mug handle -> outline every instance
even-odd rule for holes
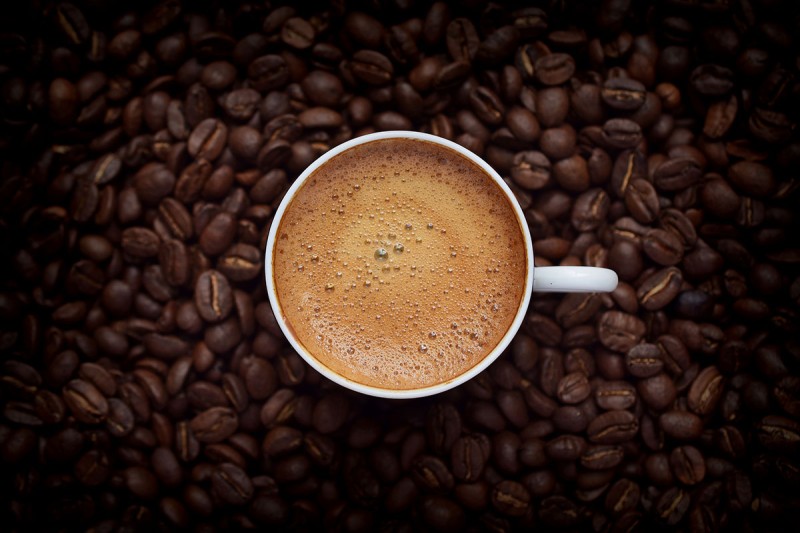
[[[611,292],[617,287],[618,277],[614,271],[606,268],[575,266],[551,266],[549,267],[535,267],[533,278],[533,291],[540,292]]]

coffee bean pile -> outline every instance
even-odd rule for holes
[[[313,2],[227,1],[53,2],[4,2],[0,19],[0,237],[4,254],[0,284],[0,515],[4,531],[332,530],[337,531],[794,531],[800,518],[800,245],[798,217],[800,83],[797,3],[791,0],[627,0],[520,2],[388,0]],[[536,265],[594,265],[615,268],[622,282],[612,294],[535,295],[521,332],[494,365],[467,384],[437,397],[397,402],[359,396],[322,379],[287,345],[267,302],[262,274],[264,245],[273,212],[293,179],[320,154],[352,137],[390,128],[426,131],[455,141],[482,156],[506,179],[523,208],[535,241]]]

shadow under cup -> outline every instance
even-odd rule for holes
[[[464,148],[445,139],[412,131],[382,132],[356,138],[325,153],[305,170],[289,189],[275,214],[268,237],[265,255],[265,278],[271,305],[280,327],[295,350],[314,368],[327,378],[354,391],[385,398],[414,398],[441,393],[469,380],[490,365],[506,349],[524,320],[534,284],[532,239],[522,211],[512,192],[502,179],[486,162]],[[447,267],[450,258],[433,245],[427,244],[427,251],[423,247],[428,242],[437,242],[431,239],[438,234],[432,222],[425,223],[424,220],[442,220],[439,212],[448,192],[436,188],[444,180],[438,178],[435,184],[432,177],[440,172],[422,173],[419,177],[412,177],[410,170],[392,173],[398,177],[380,175],[381,183],[392,183],[400,187],[400,196],[389,198],[397,193],[393,192],[385,197],[386,205],[394,207],[394,213],[405,211],[407,215],[397,215],[405,221],[415,217],[414,222],[397,226],[395,238],[390,228],[386,234],[378,234],[373,241],[365,241],[360,233],[360,240],[348,240],[353,246],[342,247],[343,236],[348,235],[353,227],[363,228],[365,223],[356,219],[363,218],[365,211],[347,212],[347,218],[336,219],[340,190],[333,187],[347,184],[349,206],[378,186],[365,180],[363,190],[359,182],[353,185],[348,178],[341,178],[345,173],[359,176],[365,165],[373,169],[377,164],[376,159],[392,160],[391,150],[368,150],[370,148],[395,146],[386,142],[353,150],[354,148],[379,141],[398,140],[395,145],[414,146],[418,142],[419,154],[414,154],[425,162],[426,149],[442,156],[427,165],[426,169],[437,168],[436,165],[463,165],[452,182],[445,180],[452,191],[446,200],[454,218],[446,220],[461,222],[450,225],[451,237],[474,223],[480,228],[496,228],[495,210],[504,212],[504,220],[509,224],[504,231],[495,232],[492,253],[500,249],[501,238],[513,241],[513,254],[503,265],[517,264],[516,275],[503,277],[501,272],[494,281],[484,281],[479,291],[483,291],[486,283],[499,284],[502,289],[490,294],[502,294],[509,290],[516,294],[515,304],[501,307],[495,303],[493,308],[501,308],[508,318],[501,328],[495,328],[493,339],[484,343],[481,353],[465,363],[469,365],[434,383],[398,388],[380,382],[370,384],[342,375],[346,372],[332,367],[337,365],[330,359],[327,365],[322,359],[328,357],[320,347],[309,349],[300,337],[310,344],[327,342],[337,359],[352,360],[354,365],[363,365],[365,361],[385,361],[386,366],[409,364],[403,367],[406,372],[413,372],[421,368],[449,368],[447,360],[437,360],[441,352],[434,353],[424,342],[387,351],[391,359],[384,358],[383,352],[376,357],[369,352],[357,351],[351,346],[362,342],[364,350],[370,350],[369,342],[380,334],[373,333],[359,337],[356,329],[361,320],[357,314],[349,313],[350,320],[326,322],[326,309],[354,309],[358,298],[366,298],[363,291],[368,289],[377,293],[380,289],[377,283],[384,284],[379,274],[381,269],[389,276],[396,273],[410,276],[405,278],[396,277],[393,287],[384,286],[384,293],[400,295],[398,285],[407,289],[414,280],[414,291],[410,291],[420,299],[410,304],[419,306],[419,301],[427,301],[427,289],[442,289],[436,285],[435,279],[447,279],[444,272],[449,271],[449,281],[439,299],[457,298],[449,294],[447,288],[458,284],[458,273],[462,271]],[[471,171],[483,181],[483,194],[495,194],[480,215],[468,213],[471,205],[478,201],[455,188],[465,184]],[[389,297],[380,315],[372,313],[369,319],[381,320],[391,328],[403,327],[408,320],[414,320],[414,316],[406,314],[400,304]],[[419,197],[420,205],[428,205],[430,213],[427,219],[425,209],[411,209],[418,204],[403,203],[405,180],[413,180],[416,189],[420,189],[419,180],[425,180],[424,191],[415,193]],[[454,333],[444,330],[449,325],[456,327],[461,316],[452,311],[455,307],[448,307],[451,310],[437,318],[441,321],[443,337],[436,337],[436,332],[431,330],[432,339],[442,341],[446,337],[454,340]],[[337,279],[331,275],[329,280],[322,269],[323,263],[345,265],[345,274],[353,274],[351,285],[344,282],[342,271],[336,272]],[[467,321],[478,324],[469,335],[482,339],[477,331],[490,331],[491,327],[480,330],[480,319],[487,320],[478,307],[472,307]],[[431,263],[415,271],[416,264],[409,267],[408,258],[431,256]],[[486,260],[474,252],[471,262],[464,259],[463,263],[471,272],[478,268],[478,261]],[[298,335],[307,322],[316,328],[313,337]],[[370,154],[366,164],[355,157],[365,152]],[[344,259],[354,262],[359,248],[358,264],[364,268],[357,269]],[[369,214],[379,216],[382,225],[386,209]],[[563,267],[549,267],[551,279]],[[591,290],[591,283],[578,286],[577,290]],[[317,235],[302,242],[298,235]],[[365,200],[370,207],[379,202],[379,199]],[[445,251],[455,258],[461,250]],[[509,209],[492,207],[499,206],[504,199]],[[427,267],[439,274],[427,276]],[[361,278],[374,277],[376,285],[369,287],[372,280]],[[483,276],[491,278],[490,267]],[[485,219],[493,220],[495,225],[489,226]],[[288,279],[289,264],[294,271]],[[290,299],[292,307],[283,308]],[[407,238],[406,243],[392,243]],[[325,176],[336,175],[326,182]],[[340,216],[347,208],[340,209]],[[341,342],[341,339],[348,338],[348,342]],[[289,243],[297,235],[296,242]],[[432,299],[435,311],[437,303]],[[481,299],[487,295],[480,292]],[[279,293],[287,302],[282,302]],[[457,300],[466,300],[466,295]],[[458,202],[467,202],[462,206]],[[427,277],[428,281],[419,281]],[[369,178],[366,174],[361,179]],[[616,285],[616,275],[613,284]]]

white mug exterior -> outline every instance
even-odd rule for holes
[[[409,131],[387,131],[367,135],[350,140],[328,151],[311,164],[295,181],[286,193],[272,220],[265,252],[265,280],[270,303],[278,324],[291,345],[305,361],[321,374],[332,381],[351,390],[372,396],[398,399],[422,397],[440,393],[464,383],[488,367],[508,346],[525,318],[532,291],[567,292],[606,292],[616,288],[617,276],[612,270],[588,267],[538,267],[534,276],[533,257],[533,244],[524,214],[509,187],[492,167],[472,152],[449,140],[428,134]],[[316,359],[296,338],[284,315],[277,297],[273,273],[273,256],[276,234],[284,213],[298,190],[315,171],[333,157],[355,146],[378,140],[396,138],[413,139],[436,143],[457,152],[477,165],[500,187],[512,206],[523,234],[526,248],[527,268],[524,294],[512,323],[506,333],[492,351],[477,364],[466,372],[446,382],[424,388],[396,390],[369,386],[351,380],[333,371]]]

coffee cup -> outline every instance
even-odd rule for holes
[[[265,279],[270,302],[280,328],[299,355],[325,377],[346,388],[372,396],[401,399],[435,395],[464,383],[488,367],[508,346],[525,318],[532,292],[607,292],[615,290],[618,276],[610,269],[576,266],[534,267],[533,244],[524,213],[504,180],[483,159],[454,142],[428,134],[408,131],[388,131],[361,136],[331,149],[316,160],[295,181],[282,199],[270,226],[265,253]]]

